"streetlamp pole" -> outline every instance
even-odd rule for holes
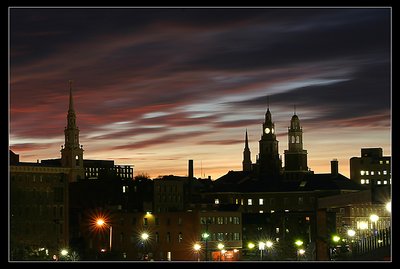
[[[113,226],[109,225],[109,247],[111,253],[112,247],[112,227]]]

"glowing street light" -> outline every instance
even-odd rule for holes
[[[224,244],[220,243],[217,245],[217,247],[220,251],[220,255],[219,259],[221,262],[222,251],[224,248]]]
[[[372,222],[372,226],[373,234],[375,235],[377,231],[376,230],[376,224],[379,219],[379,216],[375,214],[371,214],[373,215],[370,215],[370,221]]]
[[[193,248],[197,254],[198,258],[197,260],[200,261],[200,253],[199,252],[201,248],[201,245],[197,243],[195,244],[194,244]]]
[[[260,251],[260,260],[263,260],[263,252],[265,248],[265,243],[263,242],[259,242],[258,247]]]
[[[248,247],[249,249],[253,249],[255,246],[255,244],[250,242],[249,244],[248,242]]]
[[[146,242],[149,238],[149,234],[146,232],[142,232],[144,233],[141,233],[140,237],[142,246],[143,254],[143,260],[146,260],[145,245]]]
[[[109,249],[111,253],[112,247],[112,226],[107,224],[103,218],[99,218],[96,220],[96,224],[99,228],[100,227],[108,226],[109,228]]]
[[[301,246],[303,245],[303,241],[299,240],[296,240],[295,242],[296,246],[300,247]]]
[[[347,229],[347,235],[351,237],[354,237],[356,233],[353,229],[349,229],[348,231]]]
[[[390,201],[386,203],[385,207],[388,212],[391,213],[391,201]]]

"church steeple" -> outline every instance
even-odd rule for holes
[[[248,144],[248,137],[247,130],[246,128],[245,141],[245,145],[243,153],[243,160],[242,165],[243,167],[243,171],[250,171],[252,170],[251,153]]]
[[[68,112],[74,112],[73,98],[72,93],[72,80],[69,80],[70,91],[69,96],[69,108]]]
[[[69,81],[69,105],[67,117],[67,126],[64,130],[65,139],[65,143],[61,150],[61,158],[62,166],[65,167],[71,168],[70,179],[69,177],[70,183],[84,178],[83,157],[83,147],[79,143],[79,130],[76,124],[76,116],[74,108],[73,98],[72,91],[72,81]]]
[[[297,180],[301,179],[303,174],[308,172],[307,159],[307,151],[303,149],[303,131],[300,122],[299,118],[294,109],[294,114],[291,119],[290,124],[288,128],[288,150],[284,150],[285,160],[285,169],[286,179]]]
[[[265,116],[265,120],[262,126],[262,134],[261,139],[259,142],[259,155],[258,164],[260,176],[262,178],[273,178],[279,176],[281,169],[281,162],[278,150],[278,141],[276,138],[275,127],[269,107],[269,99],[268,104],[267,110]]]

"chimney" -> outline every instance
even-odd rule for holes
[[[337,159],[333,159],[331,162],[331,175],[334,177],[338,176],[338,161]]]
[[[193,160],[189,160],[188,167],[188,178],[191,179],[193,178]]]

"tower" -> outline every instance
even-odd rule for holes
[[[271,111],[270,113],[269,106],[265,115],[265,120],[262,126],[262,134],[261,139],[259,142],[259,153],[258,164],[259,174],[260,178],[275,178],[280,175],[281,167],[281,161],[279,156],[278,147],[278,141],[276,138],[275,130],[275,126],[272,120]]]
[[[79,130],[76,124],[76,115],[74,109],[73,99],[72,92],[72,81],[69,81],[70,90],[69,95],[69,107],[67,117],[67,126],[64,130],[65,139],[65,143],[61,150],[61,162],[63,167],[67,167],[71,169],[69,176],[69,182],[74,182],[80,179],[83,179],[85,174],[83,164],[83,146],[79,144]]]
[[[251,153],[248,144],[248,137],[247,130],[246,128],[245,141],[245,145],[243,153],[243,161],[242,163],[243,171],[250,171],[252,170]]]
[[[308,172],[307,159],[307,151],[303,149],[303,133],[299,118],[298,117],[295,111],[290,122],[290,127],[288,127],[288,150],[284,150],[285,162],[285,179],[296,179],[300,180],[302,178],[300,175]]]

